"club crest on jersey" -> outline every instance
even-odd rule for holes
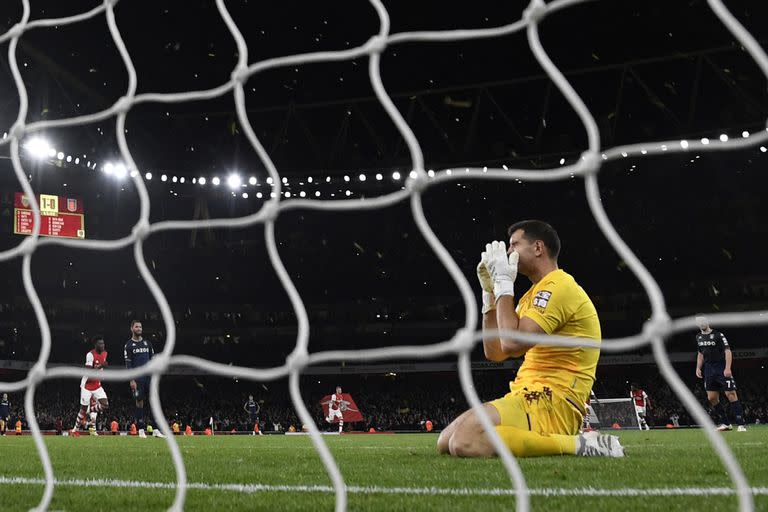
[[[553,292],[541,290],[537,293],[534,298],[532,302],[533,306],[543,309],[546,308]]]

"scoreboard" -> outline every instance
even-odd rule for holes
[[[37,197],[41,213],[41,219],[40,236],[46,236],[85,239],[84,208],[82,199],[68,198],[63,196],[40,194]],[[23,193],[17,192],[14,198],[14,234],[31,235],[33,230],[34,222],[33,214],[29,200]]]

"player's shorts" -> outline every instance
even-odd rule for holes
[[[731,377],[727,377],[723,375],[724,365],[717,365],[713,366],[704,366],[704,389],[708,391],[736,391],[736,381]]]
[[[635,405],[635,409],[637,414],[641,416],[645,416],[646,414],[646,408],[645,406],[641,406]]]
[[[583,411],[568,398],[562,398],[556,394],[548,386],[536,385],[513,392],[508,393],[503,397],[489,402],[498,410],[501,421],[500,426],[509,426],[543,434],[554,434],[577,435],[583,424]]]
[[[334,418],[338,418],[340,421],[343,420],[343,416],[341,410],[339,409],[329,409],[329,412],[327,418],[326,418],[328,422],[332,422]]]
[[[86,389],[82,386],[80,397],[80,405],[87,407],[91,404],[91,396],[97,400],[107,399],[107,395],[102,386],[97,389],[92,391]]]
[[[135,379],[137,385],[136,389],[133,393],[134,399],[138,401],[146,399],[148,396],[151,377],[147,376]]]

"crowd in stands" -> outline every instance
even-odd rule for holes
[[[345,393],[350,393],[363,414],[364,421],[346,425],[346,429],[366,431],[372,428],[378,431],[421,431],[428,419],[437,430],[443,428],[468,407],[456,374],[444,372],[433,374],[364,375],[323,378],[305,376],[302,380],[302,393],[306,406],[320,429],[333,430],[325,421],[320,403],[323,396],[331,394],[338,383]],[[254,430],[243,407],[248,395],[253,394],[260,407],[259,430],[285,432],[291,428],[300,429],[301,423],[290,400],[286,381],[279,381],[263,385],[232,379],[172,376],[163,378],[160,388],[163,411],[170,423],[178,422],[182,429],[188,425],[197,432],[205,429],[213,417],[215,430],[248,432]],[[35,394],[35,408],[39,424],[44,430],[69,429],[73,426],[78,407],[78,383],[71,381],[54,381],[43,384]],[[693,424],[692,420],[672,391],[656,372],[643,372],[635,367],[632,381],[647,392],[651,401],[648,418],[650,426],[663,427],[676,421],[682,426]],[[768,423],[768,383],[759,372],[744,373],[737,381],[747,423]],[[117,420],[120,430],[128,431],[133,420],[134,406],[126,383],[104,383],[109,395],[110,409],[100,415],[99,428],[106,430],[112,420]],[[510,375],[504,371],[477,371],[475,375],[475,389],[482,400],[493,399],[506,393]],[[624,379],[601,379],[594,385],[598,398],[628,397],[629,389]],[[12,411],[11,426],[19,418],[27,429],[23,408],[23,395],[11,393]],[[700,381],[685,379],[701,404],[706,401]],[[623,426],[632,426],[633,422],[628,419]]]

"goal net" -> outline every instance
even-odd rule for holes
[[[741,511],[753,510],[753,497],[742,470],[726,443],[716,434],[708,415],[672,368],[664,343],[671,334],[696,327],[693,316],[671,320],[658,284],[613,227],[603,207],[597,180],[602,163],[637,154],[657,155],[690,151],[721,151],[758,145],[768,140],[768,132],[761,130],[745,138],[725,141],[655,141],[610,148],[602,147],[598,126],[588,108],[548,54],[539,36],[539,26],[552,13],[576,8],[588,0],[532,0],[519,22],[487,29],[408,32],[390,34],[389,14],[381,0],[369,0],[379,20],[379,29],[365,44],[345,50],[316,52],[250,62],[248,44],[223,0],[216,0],[217,9],[235,43],[238,57],[229,81],[211,89],[169,93],[137,94],[137,74],[117,21],[116,0],[107,0],[89,11],[71,17],[30,20],[30,0],[21,0],[23,11],[19,21],[0,37],[8,46],[8,61],[19,100],[18,116],[0,145],[8,145],[14,172],[25,195],[29,198],[35,221],[33,233],[16,247],[0,252],[0,262],[21,257],[25,292],[33,307],[42,337],[38,360],[22,381],[0,383],[0,392],[25,391],[24,409],[45,474],[45,489],[37,509],[48,510],[53,495],[55,475],[35,417],[34,400],[36,388],[46,379],[87,375],[109,381],[124,381],[151,374],[150,401],[153,415],[163,431],[169,431],[159,394],[159,377],[172,365],[187,365],[212,374],[264,382],[288,376],[291,400],[302,422],[309,426],[312,441],[332,481],[339,512],[347,508],[347,489],[344,478],[304,404],[299,387],[299,376],[306,366],[325,362],[400,359],[424,359],[451,354],[458,357],[459,377],[468,402],[475,408],[514,486],[514,499],[516,510],[523,512],[530,509],[530,493],[519,465],[495,433],[473,387],[469,352],[483,337],[477,330],[479,316],[475,294],[462,272],[432,230],[422,209],[422,195],[429,186],[461,180],[506,180],[553,181],[576,177],[584,181],[587,202],[599,229],[639,281],[650,300],[652,314],[640,333],[626,338],[602,340],[601,350],[615,353],[650,345],[661,373],[697,423],[701,425],[736,488]],[[239,218],[149,223],[151,203],[140,173],[130,172],[140,203],[140,215],[130,235],[116,240],[70,240],[39,237],[40,208],[19,155],[23,138],[47,129],[80,126],[114,118],[121,158],[132,172],[137,168],[126,139],[125,121],[129,110],[142,103],[182,103],[209,99],[232,94],[239,123],[274,184],[272,196],[257,213]],[[589,140],[577,162],[549,169],[468,169],[466,173],[437,172],[432,178],[427,174],[418,140],[386,91],[379,68],[382,52],[398,44],[424,42],[438,43],[503,36],[523,32],[536,60],[576,113]],[[298,209],[351,212],[378,209],[403,201],[409,201],[415,224],[459,290],[465,306],[465,325],[449,340],[426,346],[396,346],[375,349],[308,352],[309,322],[304,303],[283,264],[275,239],[275,220],[285,211]],[[288,199],[281,194],[281,177],[250,123],[245,104],[244,83],[256,74],[281,67],[364,58],[368,58],[368,73],[375,95],[408,146],[411,170],[405,189],[375,198],[339,200]],[[290,299],[298,324],[297,345],[281,367],[258,369],[220,364],[198,357],[175,355],[176,326],[168,301],[145,263],[142,246],[149,235],[168,231],[207,228],[239,228],[263,223],[268,257]],[[147,366],[130,370],[108,369],[101,374],[78,367],[50,367],[51,336],[49,324],[32,280],[31,261],[36,250],[42,245],[56,245],[85,250],[110,251],[132,247],[138,271],[146,283],[161,312],[167,337],[164,349]],[[126,92],[105,111],[69,118],[28,122],[29,94],[19,69],[19,42],[29,31],[69,25],[103,15],[129,77]],[[709,7],[768,77],[768,58],[758,43],[719,0],[708,0]],[[173,435],[165,437],[175,469],[176,485],[172,510],[183,510],[188,486],[184,462]],[[711,320],[722,326],[767,323],[768,315],[752,312],[713,314]],[[503,333],[525,342],[565,346],[597,346],[593,341],[516,333]]]
[[[593,414],[588,414],[587,419],[591,428],[597,429],[602,428],[606,429],[613,428],[616,424],[620,428],[638,429],[640,426],[636,410],[631,398],[606,398],[608,399],[592,400],[589,405],[593,409]]]

